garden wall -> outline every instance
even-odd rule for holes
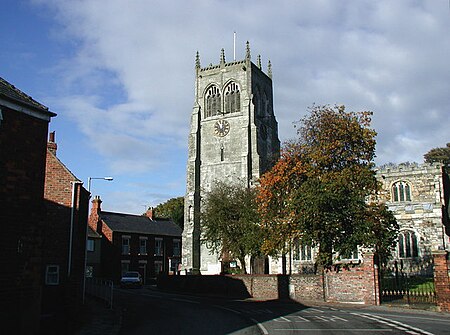
[[[329,302],[354,303],[373,305],[379,305],[378,272],[373,262],[373,254],[366,254],[362,263],[344,266],[337,266],[333,269],[325,271],[321,274],[269,275],[230,275],[222,276],[218,275],[210,276],[193,275],[183,276],[167,276],[159,277],[157,284],[160,289],[186,293],[241,298],[251,298],[264,300],[285,299],[290,299],[300,302],[324,301]]]

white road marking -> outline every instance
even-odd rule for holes
[[[432,333],[424,330],[405,324],[401,322],[381,317],[377,315],[368,314],[364,313],[350,313],[350,314],[362,317],[376,321],[380,323],[389,325],[395,328],[400,330],[405,331],[410,334],[435,335]]]
[[[256,324],[260,329],[262,331],[264,335],[268,335],[269,333],[265,327],[264,328],[263,324],[252,318],[249,319]]]

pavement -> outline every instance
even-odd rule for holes
[[[113,309],[109,308],[103,301],[88,297],[84,311],[85,315],[83,324],[79,330],[74,334],[79,335],[117,335],[120,331],[122,321],[122,317],[119,308]]]

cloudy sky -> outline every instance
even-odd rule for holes
[[[103,206],[106,210],[140,214],[149,206],[154,206],[172,197],[184,195],[187,154],[187,138],[194,97],[194,76],[195,54],[199,50],[202,66],[219,63],[220,49],[225,48],[226,60],[233,61],[233,32],[236,32],[236,59],[244,59],[246,40],[250,42],[253,62],[260,53],[264,70],[269,59],[273,67],[274,109],[279,125],[279,135],[282,142],[296,135],[291,123],[301,118],[312,104],[345,104],[350,111],[369,110],[374,112],[373,127],[378,131],[376,164],[411,161],[422,162],[424,153],[434,147],[441,147],[450,141],[450,15],[449,0],[348,0],[280,0],[276,1],[254,0],[247,1],[227,0],[155,1],[149,0],[3,0],[0,15],[0,76],[59,114],[50,123],[50,131],[56,131],[59,158],[86,184],[88,177],[114,176],[114,181],[93,180],[91,190],[104,200]]]

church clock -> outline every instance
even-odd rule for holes
[[[214,133],[218,136],[222,137],[225,136],[229,133],[230,128],[230,124],[225,120],[218,120],[214,125]]]

